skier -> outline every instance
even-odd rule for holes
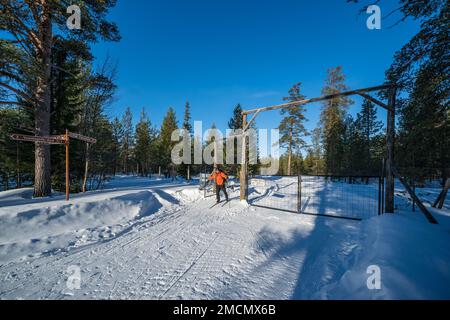
[[[216,185],[216,193],[217,203],[220,203],[220,191],[222,190],[225,195],[226,200],[228,203],[229,198],[226,189],[226,181],[228,178],[227,174],[221,169],[217,167],[214,172],[210,175],[209,180],[212,181],[213,179]]]

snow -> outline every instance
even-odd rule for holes
[[[362,222],[296,214],[255,207],[239,202],[239,189],[230,190],[231,202],[209,209],[216,202],[214,198],[204,198],[197,185],[161,179],[157,180],[120,176],[108,183],[104,190],[76,195],[68,203],[60,193],[46,199],[32,199],[31,189],[0,192],[0,299],[450,299],[450,210],[447,201],[443,210],[430,209],[441,224],[431,226],[418,210],[412,212],[408,197],[398,184],[396,191],[397,214],[378,216],[368,216]],[[380,266],[381,274],[381,290],[369,290],[367,286],[367,268],[372,265]],[[80,290],[71,288],[67,282],[74,266],[80,268],[81,282]],[[437,195],[435,189],[419,189],[418,193],[428,207]],[[322,189],[316,188],[319,197]],[[254,187],[263,188],[261,183]]]

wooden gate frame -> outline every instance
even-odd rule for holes
[[[295,106],[299,106],[321,101],[330,100],[339,97],[358,95],[374,103],[387,111],[386,146],[387,150],[386,169],[385,207],[385,212],[390,213],[394,213],[394,184],[395,180],[393,172],[394,160],[395,118],[396,106],[397,84],[386,84],[378,86],[348,91],[299,101],[242,111],[243,119],[243,131],[242,135],[243,139],[242,148],[242,163],[240,175],[240,181],[241,185],[240,192],[240,197],[241,201],[248,201],[248,184],[247,142],[247,131],[260,113],[266,111],[283,109]],[[382,90],[387,90],[389,91],[387,104],[380,101],[372,97],[367,93]],[[247,117],[252,114],[252,118],[248,121]]]

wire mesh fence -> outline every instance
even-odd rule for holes
[[[415,167],[397,167],[399,173],[410,186],[419,199],[425,204],[442,209],[450,209],[450,192],[448,192],[448,187],[450,176],[450,168]],[[397,195],[407,200],[413,211],[416,211],[416,204],[407,192],[402,188],[398,188]],[[444,189],[447,184],[447,188],[445,191]]]
[[[344,177],[328,176],[301,176],[301,189],[300,212],[309,214],[326,215],[359,219],[365,219],[382,213],[382,191],[383,185],[381,177],[357,176]]]
[[[249,203],[254,206],[268,208],[283,211],[306,214],[336,217],[360,220],[381,214],[383,210],[383,178],[375,176],[258,176],[250,179],[249,184]]]
[[[297,176],[258,176],[249,179],[248,197],[248,201],[251,205],[275,209],[283,211],[294,212],[298,212],[298,202],[299,180]]]
[[[214,185],[209,179],[210,176],[213,171],[213,166],[211,166],[203,165],[199,177],[199,188],[202,192],[203,190],[204,198],[206,198],[213,197],[215,194],[215,190]]]

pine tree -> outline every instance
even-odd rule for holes
[[[321,116],[321,121],[325,163],[327,174],[337,174],[343,171],[344,164],[344,153],[345,151],[343,137],[345,133],[345,123],[346,109],[353,102],[347,97],[339,97],[325,101],[323,104]],[[339,93],[348,89],[344,82],[345,82],[345,77],[342,71],[342,67],[337,67],[328,70],[328,75],[322,93],[324,95],[329,95]]]
[[[234,130],[243,130],[243,118],[241,105],[237,104],[234,109],[232,117],[228,123],[229,129]],[[233,162],[231,165],[227,164],[226,171],[235,173],[238,177],[241,169],[239,164],[242,150],[238,150],[238,145],[237,138],[234,138],[231,140],[234,145],[234,149]]]
[[[113,130],[112,125],[105,116],[101,114],[96,120],[96,128],[93,135],[97,140],[95,148],[91,148],[90,155],[90,173],[88,178],[87,176],[87,190],[95,190],[101,188],[107,180],[109,174],[113,173],[115,164],[113,154],[114,150],[113,137]]]
[[[194,146],[192,142],[193,132],[193,128],[191,122],[190,104],[188,100],[185,105],[185,108],[183,124],[182,128],[183,128],[191,139],[191,145],[190,154],[192,160],[194,148],[193,150]],[[178,173],[186,179],[188,179],[188,170],[189,172],[189,178],[192,173],[192,169],[195,167],[191,165],[184,163],[180,165],[178,169]]]
[[[409,18],[420,21],[420,29],[416,35],[395,54],[393,63],[386,73],[388,80],[397,84],[400,89],[405,89],[410,92],[415,85],[416,74],[423,66],[427,65],[443,74],[448,67],[449,52],[448,54],[448,36],[450,8],[448,1],[438,0],[400,0],[398,10],[402,16],[399,21],[403,21]]]
[[[307,151],[307,155],[305,159],[305,168],[307,171],[307,173],[314,174],[325,174],[323,155],[322,144],[321,145],[322,137],[322,132],[320,127],[316,127],[311,133],[311,145]]]
[[[375,160],[374,155],[376,151],[376,138],[381,132],[383,126],[382,122],[377,120],[377,113],[375,105],[371,102],[367,100],[364,100],[361,112],[357,116],[356,122],[355,124],[358,131],[360,131],[364,145],[363,149],[363,153],[357,156],[364,159],[365,165],[366,174],[370,175],[374,173],[375,169],[373,166]]]
[[[113,174],[115,177],[118,167],[119,169],[119,161],[120,159],[122,142],[124,138],[124,133],[122,124],[119,119],[115,117],[112,123],[112,137],[113,141],[112,152],[113,157],[112,160],[114,164]]]
[[[170,106],[163,120],[161,127],[159,141],[159,164],[164,167],[168,170],[172,163],[171,158],[171,153],[172,149],[176,143],[171,140],[172,134],[174,131],[178,129],[178,125],[175,112],[173,108]]]
[[[343,154],[342,161],[341,173],[354,175],[363,174],[366,167],[367,162],[365,158],[366,152],[365,154],[366,147],[364,137],[364,133],[358,125],[358,121],[354,119],[351,115],[346,115],[344,122],[344,131],[342,137]]]
[[[88,68],[84,69],[89,72],[86,89],[82,99],[85,101],[80,123],[77,132],[96,138],[98,134],[102,133],[107,140],[96,144],[95,148],[92,148],[90,144],[82,143],[77,144],[82,147],[83,152],[78,152],[85,155],[83,160],[78,163],[83,164],[82,171],[83,180],[81,190],[86,193],[88,177],[96,174],[98,179],[103,183],[106,173],[115,173],[115,169],[111,165],[116,163],[113,152],[114,148],[111,125],[104,114],[104,107],[111,101],[116,89],[113,79],[115,74],[115,67],[110,64],[108,60],[104,60],[106,61],[100,66],[99,70],[94,72]],[[103,162],[105,167],[96,167],[97,172],[90,172],[92,154],[94,149],[97,157],[101,157],[105,155],[98,153],[104,150],[108,157],[108,161]],[[104,128],[104,132],[99,132],[98,127]],[[107,143],[104,148],[99,148],[103,143]],[[98,137],[98,140],[102,137]]]
[[[420,175],[420,170],[427,171],[430,167],[445,179],[450,175],[448,164],[450,160],[450,147],[448,143],[450,139],[449,127],[450,109],[448,103],[450,88],[448,79],[449,53],[448,37],[450,6],[448,1],[440,0],[399,0],[395,10],[389,14],[398,18],[397,24],[411,18],[421,23],[419,30],[395,55],[392,63],[386,74],[386,80],[397,84],[398,94],[401,98],[397,102],[400,125],[396,142],[396,162],[398,166],[413,167],[413,175]],[[379,146],[382,142],[382,137],[373,139]],[[351,0],[356,3],[365,1]]]
[[[51,122],[51,134],[56,135],[64,134],[66,129],[72,132],[79,132],[90,136],[90,133],[82,132],[82,125],[86,124],[83,120],[87,119],[87,114],[91,111],[88,105],[88,97],[90,86],[94,87],[95,85],[91,80],[93,72],[89,62],[73,55],[70,47],[67,41],[57,38],[52,51],[52,59],[54,66],[52,69],[52,78],[56,80],[51,83],[51,109],[52,113]],[[71,142],[70,155],[71,162],[70,171],[70,180],[71,191],[79,191],[81,183],[80,183],[85,161],[84,157],[86,150],[82,149],[85,144],[75,140]],[[65,187],[65,149],[61,147],[53,147],[51,155],[51,160],[52,164],[51,171],[52,185],[54,190],[60,191],[64,191]]]
[[[130,171],[130,164],[132,153],[134,142],[133,128],[132,121],[132,112],[129,106],[126,110],[124,115],[122,119],[123,133],[123,137],[121,149],[122,153],[121,155],[122,165],[122,169],[124,174],[128,174]]]
[[[288,159],[287,164],[287,175],[291,175],[292,171],[292,160],[294,152],[299,158],[301,149],[305,144],[303,137],[307,136],[308,133],[304,125],[306,119],[304,115],[305,109],[303,105],[296,106],[293,106],[282,110],[281,113],[284,117],[279,125],[280,135],[280,147],[287,147],[287,155]],[[289,102],[294,102],[303,100],[307,97],[300,93],[301,83],[296,83],[289,91],[289,96],[284,98],[283,100]]]
[[[139,170],[137,173],[143,175],[141,176],[146,176],[148,173],[150,144],[151,140],[150,135],[150,124],[147,116],[145,112],[144,107],[141,112],[140,120],[136,126],[135,133],[135,141],[136,139],[135,148],[135,158],[138,165]]]
[[[32,120],[27,113],[22,110],[9,108],[4,109],[0,109],[0,190],[8,190],[12,185],[10,180],[15,180],[15,186],[19,187],[31,177],[27,173],[32,172],[33,167],[32,154],[33,144],[18,142],[14,142],[10,140],[10,135],[18,132],[22,128],[32,124]]]
[[[17,99],[9,101],[2,101],[2,104],[30,106],[35,110],[35,134],[39,136],[48,136],[51,132],[50,124],[51,120],[52,82],[55,80],[52,75],[52,51],[57,38],[68,39],[78,54],[90,58],[90,51],[88,43],[97,41],[99,37],[105,40],[119,40],[117,26],[106,21],[107,11],[116,4],[114,0],[96,1],[78,1],[83,19],[83,28],[74,32],[67,32],[66,21],[66,13],[67,5],[66,1],[58,0],[27,1],[5,0],[0,2],[0,29],[11,37],[3,40],[0,45],[0,55],[7,55],[6,63],[0,63],[1,74],[0,83],[1,90],[11,93]],[[51,192],[51,171],[50,146],[43,144],[36,144],[35,151],[35,174],[34,197],[48,196]]]
[[[428,168],[436,168],[442,176],[443,181],[450,176],[449,168],[450,158],[450,122],[448,97],[450,90],[448,85],[448,81],[444,80],[449,77],[439,69],[430,64],[424,67],[420,70],[410,97],[405,101],[403,106],[400,110],[400,118],[398,156],[398,161],[400,165],[405,167]]]

